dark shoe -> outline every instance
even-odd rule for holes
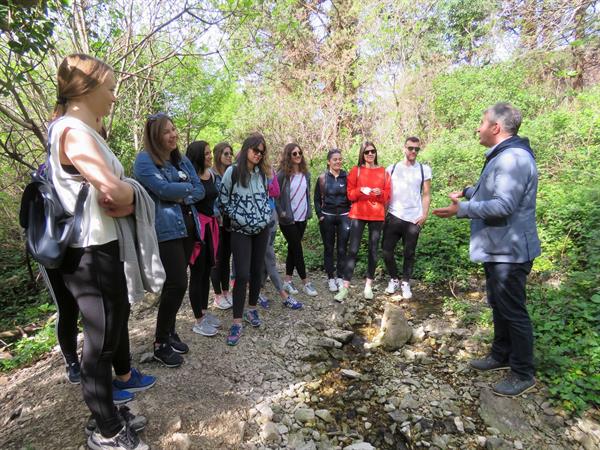
[[[183,357],[174,351],[172,347],[167,343],[155,344],[154,355],[153,354],[154,359],[160,362],[167,367],[172,368],[180,367],[183,362]]]
[[[169,343],[174,351],[181,354],[185,354],[189,352],[189,348],[188,345],[181,341],[177,333],[172,333],[169,337]]]
[[[484,371],[490,371],[501,370],[510,368],[507,362],[499,362],[494,359],[490,354],[484,358],[472,360],[469,363],[471,367],[477,370]]]
[[[113,386],[121,390],[126,390],[130,392],[137,392],[145,390],[150,388],[156,383],[156,378],[150,375],[145,375],[140,372],[135,368],[131,368],[130,375],[131,373],[130,379],[125,382],[118,379],[113,380]]]
[[[75,362],[68,364],[66,368],[66,374],[68,381],[72,384],[80,384],[81,378],[81,370],[79,362]]]
[[[88,437],[87,444],[90,449],[95,450],[149,450],[149,446],[142,441],[134,430],[126,424],[117,435],[110,438],[104,437],[97,429]]]
[[[511,371],[505,378],[493,386],[493,393],[499,396],[508,397],[513,397],[518,396],[534,388],[536,382],[535,378],[521,379],[518,375]]]
[[[141,432],[144,429],[148,422],[145,416],[141,415],[136,415],[132,414],[127,406],[123,405],[119,407],[118,411],[122,424],[125,425],[126,423],[137,433]],[[90,417],[86,425],[85,430],[86,435],[89,436],[96,430],[97,424],[94,418]]]

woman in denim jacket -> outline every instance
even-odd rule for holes
[[[190,350],[187,345],[181,341],[175,330],[176,315],[181,305],[188,284],[187,268],[194,243],[200,236],[200,228],[194,203],[204,198],[204,190],[194,168],[186,156],[181,155],[177,147],[177,131],[171,119],[165,113],[158,113],[149,117],[144,130],[144,150],[137,155],[134,165],[134,176],[147,190],[155,203],[156,217],[155,226],[159,244],[160,257],[166,272],[166,279],[161,295],[156,327],[154,349],[154,358],[168,367],[179,367],[183,361],[182,355]]]

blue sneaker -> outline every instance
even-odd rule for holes
[[[243,317],[245,321],[250,323],[253,327],[258,327],[261,325],[261,321],[259,317],[258,312],[256,309],[250,309],[246,311],[245,310]]]
[[[264,296],[265,295],[259,294],[258,301],[258,303],[261,307],[265,309],[269,309],[270,305],[269,304],[269,300]]]
[[[131,392],[124,390],[123,390],[116,388],[113,384],[113,403],[116,405],[126,403],[134,399],[134,394]]]
[[[229,336],[228,334],[227,341],[227,345],[233,346],[237,345],[242,333],[242,325],[240,324],[233,324],[230,329]]]
[[[303,304],[290,295],[289,295],[285,301],[283,302],[283,306],[287,307],[291,309],[296,310],[303,308]]]
[[[113,385],[116,389],[123,390],[131,392],[137,392],[142,391],[148,389],[154,385],[156,381],[156,377],[145,375],[140,372],[135,368],[131,368],[131,376],[129,380],[125,382],[121,381],[117,379],[113,380]]]

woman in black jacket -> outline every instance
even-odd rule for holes
[[[341,169],[343,160],[340,149],[331,149],[327,155],[327,161],[328,169],[318,177],[314,192],[314,200],[315,210],[319,220],[320,230],[323,241],[325,270],[328,276],[328,287],[331,292],[337,292],[342,280],[343,270],[350,227],[350,220],[348,216],[350,208],[350,202],[347,197],[347,173]],[[337,260],[334,266],[334,248],[337,241]]]

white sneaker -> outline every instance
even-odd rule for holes
[[[206,321],[215,328],[220,328],[222,324],[220,319],[214,315],[208,312],[205,314],[205,318],[204,320]]]
[[[197,334],[205,336],[215,336],[218,332],[217,328],[208,322],[205,316],[200,323],[195,323],[193,326],[192,331]]]
[[[338,289],[342,287],[343,287],[344,283],[343,279],[341,278],[336,278],[336,282],[338,287]]]
[[[87,442],[89,448],[93,450],[149,450],[149,446],[142,441],[134,430],[128,426],[124,426],[118,434],[113,437],[109,438],[102,436],[98,429],[89,436]]]
[[[227,300],[228,309],[232,307],[233,305],[233,300],[232,293],[230,290],[225,296],[226,302]]]
[[[299,293],[299,292],[293,285],[291,281],[287,282],[284,282],[283,285],[283,290],[285,290],[288,294],[295,295]]]
[[[328,280],[328,287],[330,292],[337,292],[338,290],[338,285],[335,279],[332,278]]]
[[[412,294],[409,283],[404,281],[401,284],[402,296],[404,299],[408,299],[412,298]]]
[[[313,297],[318,295],[317,291],[316,290],[312,285],[313,284],[309,282],[303,285],[303,291],[306,295],[313,296]]]
[[[365,285],[364,291],[363,294],[364,298],[370,300],[374,298],[374,294],[371,285]]]
[[[228,301],[226,296],[221,295],[219,296],[215,296],[214,302],[214,306],[217,308],[222,310],[226,310],[232,307],[232,306]]]
[[[398,279],[390,279],[390,280],[386,289],[385,288],[385,293],[389,295],[393,295],[400,286],[400,283]]]

